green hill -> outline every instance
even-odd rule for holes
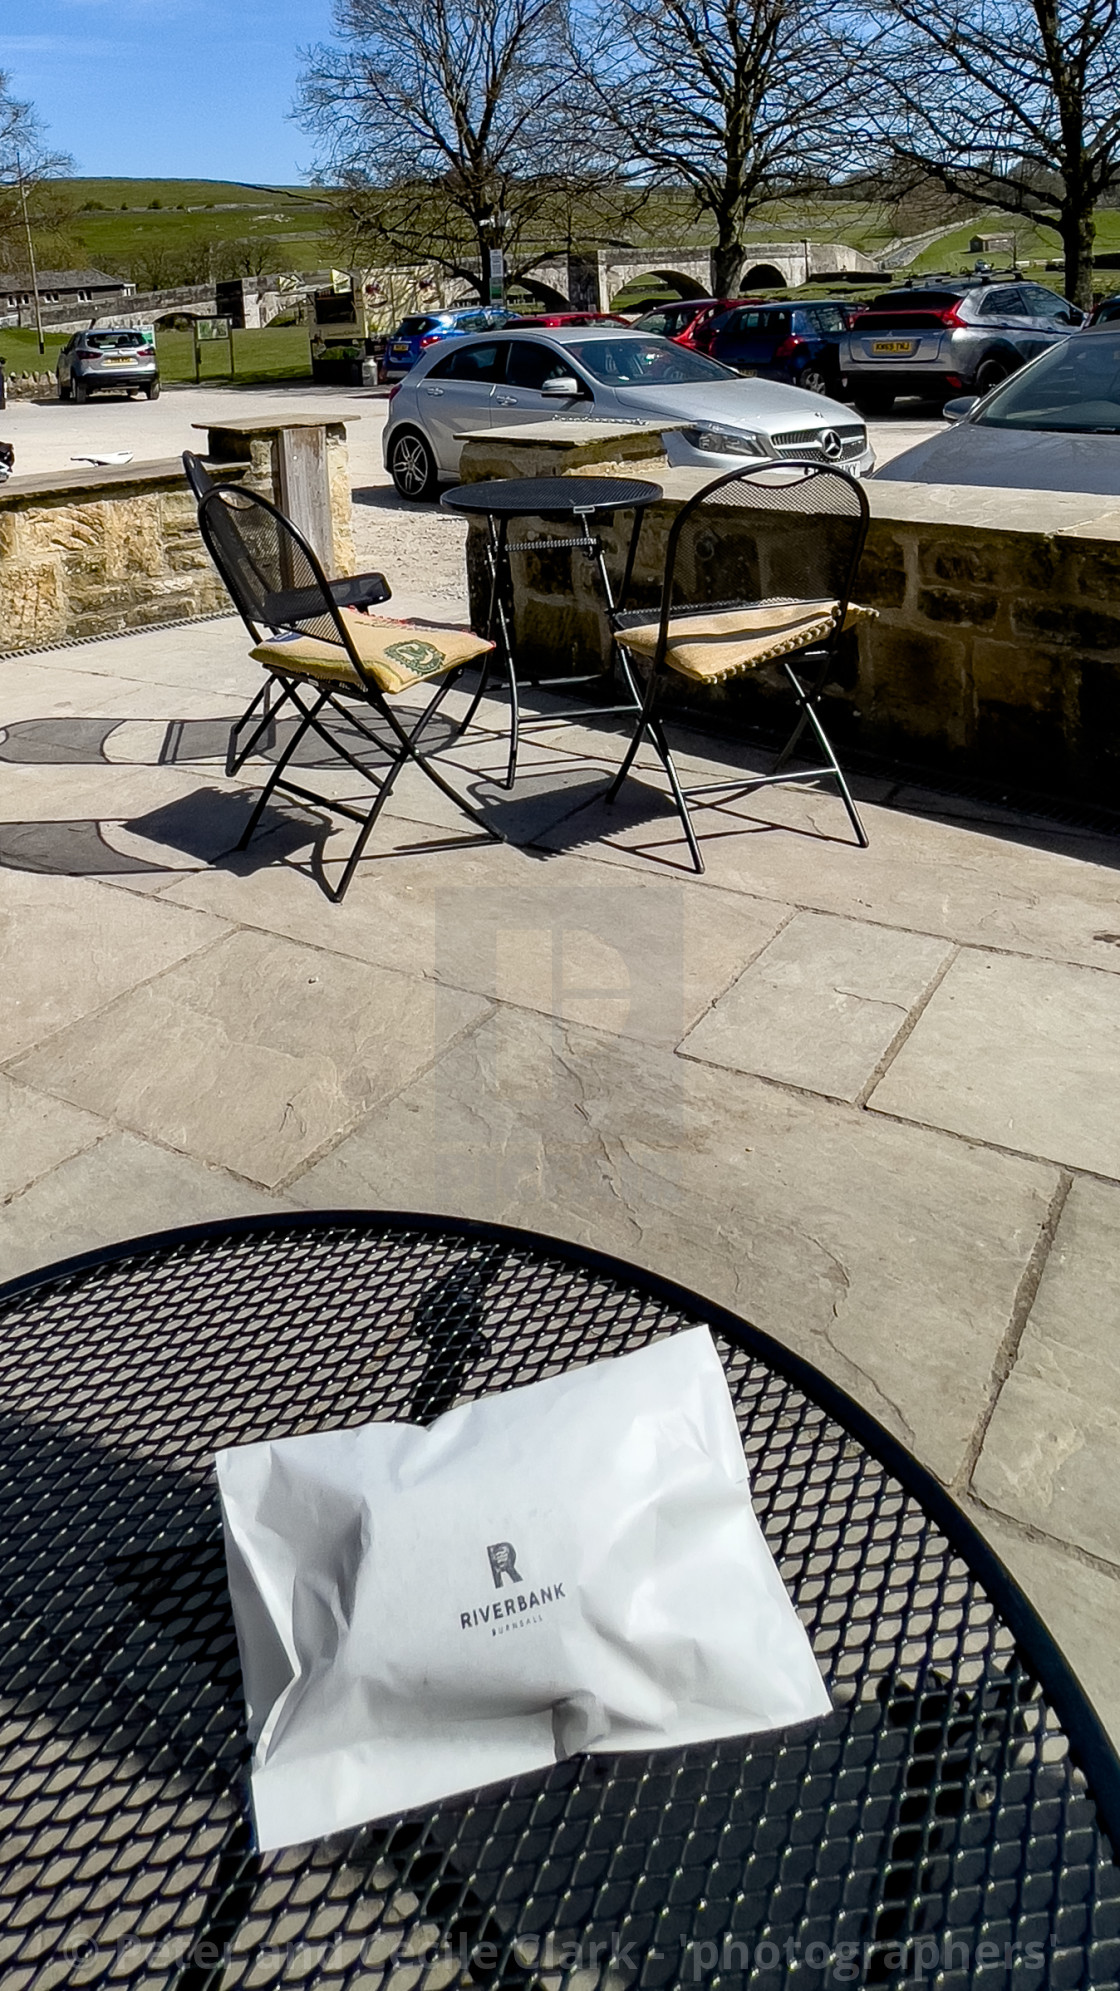
[[[329,266],[332,256],[327,228],[328,208],[311,190],[255,187],[222,181],[91,179],[60,182],[73,203],[72,235],[91,265],[156,285],[205,279],[208,259],[216,264],[243,256],[250,266],[245,274],[277,269],[317,269]]]

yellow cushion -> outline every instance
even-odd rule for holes
[[[344,609],[348,630],[360,659],[383,692],[393,694],[471,660],[494,647],[489,641],[469,631],[376,618]],[[264,665],[312,678],[353,685],[362,683],[342,645],[307,634],[276,637],[252,649],[252,656]]]
[[[690,611],[670,617],[665,661],[670,667],[695,680],[712,682],[756,667],[772,659],[818,642],[834,631],[840,606],[836,601],[819,600]],[[640,655],[654,657],[660,626],[656,619],[619,632],[621,641]],[[845,630],[878,612],[854,603],[848,605],[844,620]]]

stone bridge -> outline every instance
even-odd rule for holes
[[[652,250],[608,249],[590,255],[560,254],[543,258],[521,282],[546,307],[607,311],[625,287],[644,275],[671,286],[681,298],[712,296],[714,284],[713,253],[706,249],[672,247]],[[796,288],[809,281],[847,273],[880,274],[880,264],[849,245],[803,241],[792,243],[747,243],[737,289],[741,293],[773,288]]]
[[[116,327],[146,327],[172,316],[209,318],[230,313],[230,292],[236,288],[243,302],[245,328],[255,329],[268,324],[278,314],[298,301],[299,293],[280,288],[280,278],[271,276],[236,280],[235,284],[219,282],[122,295],[116,304],[109,297],[79,306],[72,304],[42,308],[43,329],[55,332],[75,332],[103,322]],[[34,326],[34,307],[26,306],[20,308],[19,324]]]

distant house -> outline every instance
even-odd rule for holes
[[[50,306],[109,302],[135,293],[136,285],[122,278],[93,269],[63,271],[39,271],[38,288],[41,304]],[[0,274],[0,312],[15,312],[34,304],[34,296],[29,273]]]

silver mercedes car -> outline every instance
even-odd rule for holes
[[[829,397],[788,385],[738,376],[728,367],[656,335],[590,326],[546,332],[510,330],[435,347],[392,390],[383,446],[385,465],[401,495],[414,501],[434,497],[441,483],[457,480],[463,433],[563,417],[620,422],[665,419],[664,446],[673,465],[710,468],[714,474],[755,461],[811,460],[834,463],[856,477],[869,474],[876,462],[861,418]]]

